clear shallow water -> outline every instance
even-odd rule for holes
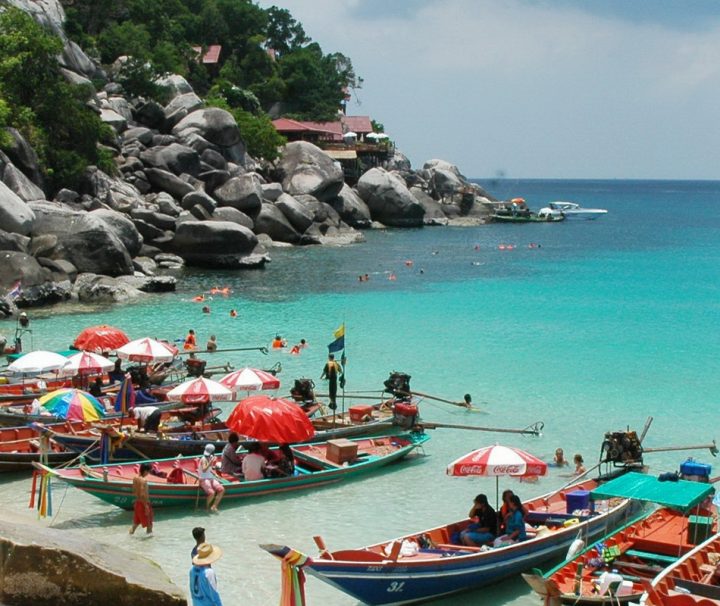
[[[56,516],[53,526],[89,535],[150,556],[185,588],[192,527],[202,524],[227,553],[217,567],[223,597],[230,604],[274,604],[279,593],[279,565],[256,547],[260,542],[286,542],[315,554],[311,535],[322,534],[332,549],[366,544],[463,516],[476,492],[494,493],[494,480],[460,480],[444,476],[444,465],[467,451],[494,442],[517,445],[548,459],[557,445],[583,454],[588,465],[596,461],[603,432],[629,426],[639,430],[649,415],[655,418],[645,445],[708,443],[717,429],[718,362],[720,182],[523,181],[496,185],[498,196],[524,196],[535,209],[556,198],[609,209],[610,213],[597,221],[539,225],[500,225],[367,233],[367,244],[338,249],[278,249],[266,271],[242,273],[188,273],[178,294],[153,297],[138,305],[66,315],[32,311],[35,347],[65,347],[84,326],[103,322],[120,326],[131,334],[181,338],[192,326],[203,344],[209,334],[217,334],[220,346],[267,345],[277,331],[293,343],[305,337],[311,345],[299,358],[281,354],[215,354],[216,361],[265,367],[281,360],[283,387],[299,376],[318,378],[333,331],[345,319],[348,345],[348,390],[378,389],[393,369],[410,372],[414,389],[456,400],[468,391],[487,414],[471,413],[425,401],[422,413],[427,420],[520,428],[541,419],[547,427],[542,438],[437,429],[425,449],[427,457],[374,478],[308,493],[228,507],[216,518],[193,512],[159,511],[155,538],[147,541],[126,536],[131,516],[59,484],[55,490]],[[521,582],[512,582],[437,604],[464,604],[474,600],[517,606],[538,603]],[[0,493],[0,506],[21,512],[27,504],[28,479],[7,478]],[[354,604],[352,600],[313,579],[308,580],[309,604]],[[233,296],[213,299],[209,316],[190,298],[213,286],[232,286]],[[533,486],[507,482],[522,495],[533,495],[557,487],[565,481],[555,473]],[[646,455],[654,473],[677,468],[684,453]],[[0,323],[0,332],[12,334],[13,325]],[[498,251],[498,244],[515,244],[515,250]],[[368,283],[356,280],[364,272],[372,275]],[[707,452],[695,454],[701,460],[712,462]],[[230,308],[239,310],[239,318],[229,318]]]

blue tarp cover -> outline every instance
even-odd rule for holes
[[[684,480],[672,481],[660,481],[655,477],[635,472],[630,472],[600,486],[591,492],[591,499],[596,500],[616,497],[626,498],[655,503],[682,511],[686,511],[697,505],[714,492],[714,487],[710,484]]]

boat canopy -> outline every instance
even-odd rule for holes
[[[608,482],[591,491],[591,499],[596,500],[616,497],[626,498],[655,503],[681,511],[687,511],[699,504],[716,490],[711,484],[683,480],[673,481],[660,481],[655,477],[635,472],[630,472]]]

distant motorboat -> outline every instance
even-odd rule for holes
[[[593,220],[607,213],[608,211],[604,209],[592,208],[583,208],[577,203],[565,201],[554,201],[548,205],[551,209],[561,211],[567,219],[578,219]]]

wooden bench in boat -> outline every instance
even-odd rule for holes
[[[673,578],[675,584],[675,588],[684,589],[695,595],[716,600],[720,600],[720,587],[704,583],[677,578]]]
[[[624,556],[625,555],[637,557],[646,560],[652,560],[657,562],[671,564],[676,562],[678,558],[672,556],[633,549],[630,549],[624,552]]]

